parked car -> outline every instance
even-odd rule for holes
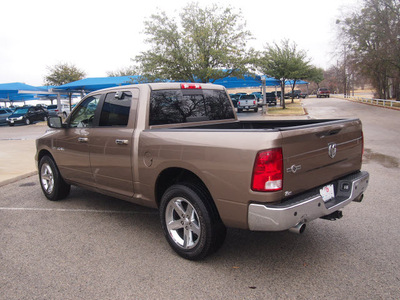
[[[242,95],[239,100],[237,106],[237,108],[238,112],[242,112],[244,110],[254,110],[254,112],[258,112],[258,104],[256,96],[251,94],[252,95]]]
[[[14,124],[24,124],[28,125],[35,122],[40,121],[46,121],[48,117],[48,113],[42,107],[38,106],[23,106],[25,107],[20,107],[16,108],[14,112],[6,119],[8,123],[9,126],[14,126]]]
[[[330,93],[329,89],[325,88],[319,88],[317,91],[317,98],[325,97],[329,98],[330,97]]]
[[[57,105],[49,105],[48,107],[47,105],[47,110],[49,117],[58,116],[58,112]]]
[[[230,97],[235,108],[236,106],[237,108],[237,103],[240,97],[240,95],[234,94],[229,94]]]
[[[0,124],[7,124],[7,118],[13,113],[11,112],[5,108],[1,108],[0,111]]]
[[[260,108],[263,104],[263,96],[261,92],[255,92],[251,93],[251,94],[256,96],[258,105]]]
[[[285,98],[287,99],[289,98],[293,98],[291,97],[299,99],[300,98],[306,98],[307,94],[308,93],[304,93],[300,90],[295,90],[292,92],[291,90],[290,92],[285,94]]]
[[[60,110],[64,118],[65,118],[70,114],[71,110],[69,105],[67,104],[61,104]]]
[[[267,92],[266,95],[266,104],[271,105],[277,106],[275,105],[277,105],[277,101],[278,97],[276,93],[277,92]]]
[[[59,114],[63,116],[66,119],[70,112],[71,111],[69,105],[67,104],[61,104],[60,106],[60,110],[58,110],[57,105],[51,105],[47,106],[47,110],[49,114],[49,116],[58,116]]]

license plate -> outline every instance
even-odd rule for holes
[[[320,194],[324,202],[326,202],[334,198],[335,196],[334,189],[334,185],[332,184],[330,184],[325,186],[321,189],[320,190]]]
[[[246,106],[245,109],[248,109],[250,107]]]
[[[11,120],[10,123],[13,124],[14,122],[14,120]]]

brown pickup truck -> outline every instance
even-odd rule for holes
[[[352,201],[360,202],[368,185],[369,173],[361,171],[363,144],[362,126],[359,119],[334,120],[239,121],[225,89],[221,86],[209,84],[154,83],[133,85],[96,91],[86,96],[74,109],[64,123],[57,117],[48,119],[49,131],[37,141],[37,162],[40,183],[45,196],[52,201],[67,197],[72,184],[159,210],[162,228],[171,247],[181,256],[193,260],[200,259],[217,250],[223,243],[227,227],[264,231],[277,231],[290,230],[301,234],[307,223],[317,218],[333,220],[341,217],[341,209]]]

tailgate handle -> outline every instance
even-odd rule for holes
[[[331,130],[322,132],[316,134],[319,138],[323,138],[329,136],[335,135],[339,133],[342,130],[340,129],[333,129],[335,130]]]
[[[83,143],[87,143],[89,139],[87,138],[80,137],[79,139],[78,137],[78,142]]]
[[[117,145],[128,145],[128,140],[116,139],[115,142]]]

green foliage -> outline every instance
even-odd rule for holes
[[[265,51],[261,55],[258,62],[258,67],[261,72],[277,79],[281,80],[281,91],[283,96],[285,92],[285,80],[293,80],[292,91],[293,91],[297,80],[304,80],[312,77],[314,73],[314,67],[310,65],[306,52],[298,49],[296,43],[290,43],[289,40],[283,40],[279,46],[276,42],[272,45],[267,45]],[[285,103],[283,99],[282,104],[283,108],[285,108]]]
[[[338,20],[339,33],[342,38],[344,62],[345,68],[351,68],[370,79],[376,89],[378,98],[387,98],[389,95],[389,85],[394,86],[394,93],[400,101],[400,2],[397,0],[364,0],[362,8],[358,11],[349,13],[343,20]]]
[[[315,67],[311,67],[309,75],[307,78],[310,81],[316,83],[319,88],[319,84],[324,80],[324,69]]]
[[[79,80],[84,78],[86,74],[73,65],[69,65],[68,63],[61,63],[52,67],[48,67],[49,73],[44,79],[46,85],[53,85],[58,86],[71,82]]]
[[[149,79],[169,79],[173,80],[211,82],[230,75],[241,76],[248,71],[249,55],[245,48],[247,42],[251,35],[245,28],[245,24],[242,19],[240,13],[235,13],[230,7],[222,8],[214,4],[210,7],[202,8],[196,3],[190,3],[181,12],[180,19],[168,17],[164,11],[151,16],[145,23],[145,34],[149,37],[145,40],[151,46],[149,50],[136,56],[135,60],[138,64],[142,75]]]
[[[130,76],[138,75],[139,74],[137,69],[135,67],[131,66],[130,67],[122,68],[118,70],[114,71],[111,71],[107,72],[107,76],[110,77]]]

